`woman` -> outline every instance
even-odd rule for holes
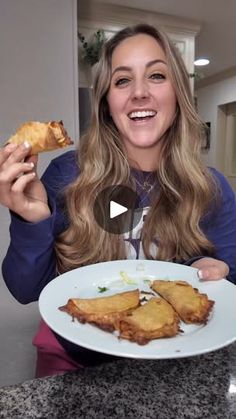
[[[43,287],[60,272],[64,272],[79,266],[103,261],[133,257],[173,261],[190,265],[199,269],[199,277],[203,279],[219,279],[227,276],[233,283],[236,279],[236,211],[235,196],[224,177],[215,170],[209,170],[201,164],[200,151],[204,128],[193,106],[188,76],[182,60],[175,48],[163,33],[147,25],[139,25],[121,31],[106,43],[95,77],[93,93],[93,108],[91,126],[81,140],[78,155],[71,151],[53,160],[40,181],[35,174],[36,156],[27,158],[28,144],[16,147],[10,144],[0,151],[0,202],[11,210],[11,242],[3,264],[3,275],[8,287],[18,301],[25,303],[37,300]],[[99,227],[94,218],[93,205],[98,192],[107,187],[119,184],[133,186],[139,194],[141,207],[145,208],[146,216],[141,229],[141,235],[130,233],[124,237],[106,232]],[[99,355],[92,352],[85,351],[54,335],[43,322],[34,342],[38,349],[38,362],[37,377],[78,368],[81,361],[89,364],[99,361]]]

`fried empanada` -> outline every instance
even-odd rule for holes
[[[94,324],[104,330],[112,332],[117,329],[117,327],[121,315],[139,306],[140,302],[139,299],[140,293],[138,289],[120,293],[111,296],[88,299],[78,299],[80,298],[69,299],[66,305],[58,308],[62,311],[65,311],[73,317],[78,319],[82,323],[86,323],[86,322]]]
[[[119,323],[120,337],[137,343],[141,345],[147,344],[150,340],[163,337],[171,337],[176,335],[180,329],[179,328],[179,317],[170,304],[161,298],[152,297],[148,302],[132,311],[132,312],[122,316]]]
[[[205,294],[201,294],[198,290],[194,288],[188,283],[184,281],[154,280],[150,287],[162,297],[171,304],[178,314],[181,319],[186,323],[191,323],[202,324],[206,323],[210,312],[214,304],[214,301],[208,299],[208,296]]]
[[[37,154],[41,152],[48,151],[66,147],[73,144],[66,131],[63,125],[62,121],[58,122],[54,121],[44,123],[35,121],[30,121],[21,125],[13,136],[9,138],[6,144],[10,143],[14,143],[19,145],[26,141],[31,145],[30,155]]]

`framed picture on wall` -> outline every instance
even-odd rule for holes
[[[202,146],[202,150],[204,151],[208,151],[210,148],[210,144],[211,128],[211,122],[205,122],[205,133],[204,140]]]

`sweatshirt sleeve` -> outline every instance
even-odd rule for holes
[[[63,172],[60,165],[56,159],[51,162],[42,178],[44,184],[48,194],[48,198],[52,213],[50,217],[38,223],[28,223],[13,213],[11,213],[10,236],[10,244],[6,255],[3,261],[2,268],[3,277],[8,288],[11,293],[20,303],[25,304],[38,300],[40,293],[46,284],[52,280],[56,275],[56,260],[54,248],[54,243],[55,239],[65,228],[66,224],[64,215],[61,209],[62,199],[58,200],[59,193],[68,182],[69,184],[69,178],[65,174],[66,165],[64,164]]]
[[[209,240],[215,245],[215,253],[214,257],[228,264],[230,271],[227,279],[236,284],[236,197],[234,192],[225,177],[220,173],[214,169],[211,169],[218,182],[221,193],[220,202],[215,204],[215,208],[204,218],[202,227]]]

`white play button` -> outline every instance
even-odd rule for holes
[[[128,211],[128,208],[122,205],[121,205],[114,201],[110,201],[110,218],[113,219],[113,218],[118,216]]]
[[[142,217],[142,210],[139,210],[139,197],[133,189],[124,185],[111,185],[101,190],[96,197],[93,208],[94,217],[100,228],[111,234],[117,234],[119,235],[127,233],[137,226]]]

